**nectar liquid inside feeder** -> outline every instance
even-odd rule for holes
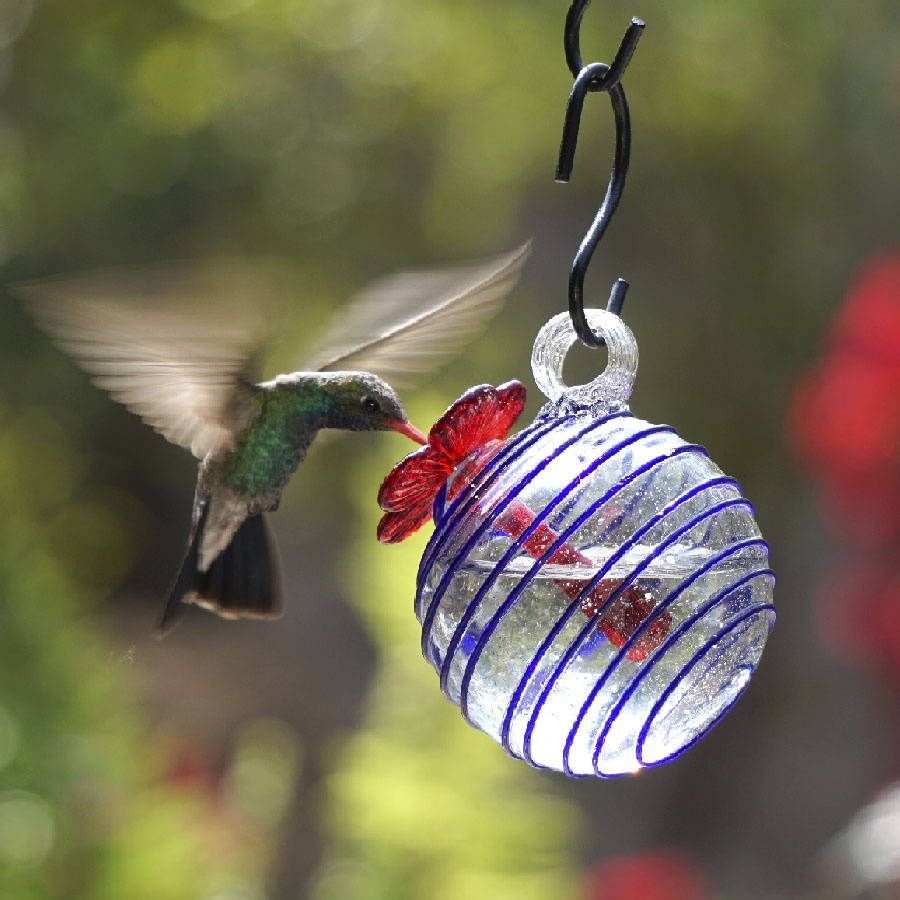
[[[695,742],[727,712],[748,684],[774,622],[773,575],[749,502],[699,445],[685,443],[672,429],[635,418],[626,407],[637,368],[637,343],[620,318],[604,311],[586,310],[590,325],[604,337],[609,351],[607,369],[588,385],[566,388],[561,377],[563,360],[575,337],[568,314],[557,315],[538,334],[532,359],[535,381],[550,400],[533,423],[505,442],[494,441],[460,464],[434,506],[435,528],[419,568],[416,603],[424,654],[438,672],[442,688],[470,723],[500,742],[507,752],[532,764],[576,775],[619,775],[670,760]]]

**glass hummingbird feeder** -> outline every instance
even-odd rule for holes
[[[617,281],[605,310],[583,309],[581,287],[589,259],[618,202],[628,161],[629,116],[620,81],[644,24],[634,20],[612,65],[582,66],[577,46],[578,25],[587,3],[581,0],[570,10],[566,32],[567,54],[576,79],[569,102],[558,177],[568,179],[583,99],[589,89],[609,92],[617,118],[616,163],[603,205],[577,255],[570,280],[570,311],[552,318],[538,333],[532,356],[533,379],[549,400],[532,423],[508,439],[507,432],[523,408],[525,391],[519,382],[473,388],[451,406],[431,430],[427,444],[400,462],[383,482],[378,501],[385,511],[378,533],[383,543],[401,540],[433,515],[435,527],[419,566],[414,609],[422,628],[422,651],[439,675],[441,688],[471,724],[489,734],[512,756],[575,776],[615,776],[668,761],[699,740],[731,707],[749,683],[774,622],[773,586],[766,545],[737,483],[718,468],[701,446],[684,442],[672,428],[636,419],[627,406],[638,363],[636,339],[618,315],[627,284]],[[589,384],[569,387],[562,381],[563,360],[577,337],[591,346],[607,345],[606,369]]]

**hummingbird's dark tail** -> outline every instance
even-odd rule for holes
[[[206,504],[192,533],[189,548],[158,625],[157,634],[162,637],[182,618],[187,604],[196,604],[227,618],[253,617],[262,618],[277,617],[281,612],[280,568],[272,536],[264,513],[249,516],[237,530],[230,544],[222,551],[205,572],[197,567],[207,513]]]

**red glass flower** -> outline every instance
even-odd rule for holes
[[[526,395],[524,386],[519,381],[510,381],[496,388],[490,385],[481,385],[470,389],[451,405],[430,430],[427,444],[411,453],[393,468],[382,484],[378,494],[378,505],[385,511],[377,530],[378,540],[384,543],[396,543],[411,535],[429,519],[436,496],[459,465],[476,450],[494,442],[503,440],[523,409]],[[456,482],[456,494],[469,479],[460,478]]]

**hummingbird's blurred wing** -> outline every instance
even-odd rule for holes
[[[92,377],[94,382],[172,442],[190,450],[198,458],[230,446],[236,433],[253,421],[259,410],[254,398],[258,389],[243,379],[248,359],[258,346],[259,329],[253,327],[252,317],[230,310],[204,308],[184,271],[171,269],[134,273],[112,273],[14,286],[41,328]],[[128,295],[128,301],[112,299]]]
[[[302,366],[302,370],[355,370],[371,372],[398,386],[406,385],[417,375],[437,366],[497,312],[518,279],[531,248],[530,240],[513,252],[480,264],[440,270],[399,273],[377,281],[352,300],[341,312],[339,319],[318,343],[317,351]]]

